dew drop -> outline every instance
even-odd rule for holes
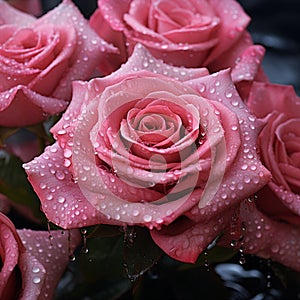
[[[271,248],[271,251],[274,253],[278,253],[280,249],[279,245],[277,244],[273,244]]]
[[[57,179],[61,181],[65,179],[65,174],[63,172],[59,171],[58,172],[57,171],[55,175]]]
[[[33,283],[37,284],[41,282],[41,278],[39,277],[33,277]]]
[[[63,196],[59,196],[57,200],[59,203],[63,204],[65,202],[65,198]]]
[[[237,243],[237,241],[236,240],[232,240],[230,243],[230,244],[232,247],[236,247]]]
[[[206,86],[203,84],[199,84],[198,88],[200,92],[204,92],[206,90]]]
[[[239,259],[239,263],[242,265],[246,263],[246,260],[244,256],[241,256]]]
[[[256,236],[257,238],[261,238],[262,237],[262,233],[260,232],[256,232]]]
[[[87,247],[83,247],[82,250],[83,253],[86,254],[90,251],[89,250]]]
[[[152,216],[148,215],[145,215],[143,218],[145,222],[150,222],[152,220]]]
[[[70,254],[72,255],[69,255],[69,261],[73,262],[77,259],[76,258],[74,254]]]
[[[248,166],[249,165],[243,164],[241,167],[242,170],[247,170]]]
[[[133,216],[135,216],[135,217],[139,215],[139,211],[138,210],[134,210],[133,212]]]
[[[72,151],[69,149],[65,149],[64,152],[64,157],[66,158],[70,158],[72,155]]]
[[[36,266],[34,268],[33,266],[32,272],[35,273],[39,273],[40,272],[40,268]]]
[[[232,100],[231,103],[234,107],[237,107],[239,104],[240,103],[236,100]]]
[[[216,89],[214,88],[215,87],[211,88],[209,92],[211,93],[209,94],[211,94],[215,93]]]

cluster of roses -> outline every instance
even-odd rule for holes
[[[229,248],[232,241],[246,252],[269,258],[300,271],[300,100],[291,86],[276,85],[269,82],[261,66],[265,48],[255,45],[246,29],[250,19],[235,0],[180,1],[166,0],[99,0],[97,9],[88,22],[70,0],[64,0],[60,5],[39,18],[20,12],[1,0],[0,8],[0,125],[3,131],[44,122],[49,116],[63,113],[58,121],[50,130],[56,142],[47,146],[39,157],[32,146],[28,156],[25,149],[8,148],[23,159],[28,178],[41,202],[41,208],[49,221],[64,229],[74,229],[100,224],[143,226],[149,228],[153,241],[171,257],[182,262],[195,262],[198,256],[219,236],[218,244]],[[10,291],[25,299],[50,298],[68,260],[69,237],[55,231],[50,245],[47,231],[17,230],[5,214],[0,214],[0,296]],[[69,232],[72,236],[71,251],[79,243],[77,230]],[[53,259],[60,262],[53,269]]]

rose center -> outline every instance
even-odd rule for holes
[[[166,121],[163,116],[155,114],[150,115],[146,116],[139,122],[139,124],[137,129],[140,131],[147,132],[151,132],[160,130],[164,130],[167,128]]]
[[[28,49],[33,48],[37,45],[38,41],[38,38],[36,34],[32,29],[27,28],[17,31],[12,37],[12,38],[7,41],[6,46],[7,48],[14,49]]]

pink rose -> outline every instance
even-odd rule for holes
[[[72,102],[62,118],[51,130],[57,142],[46,149],[44,153],[24,166],[30,181],[41,200],[43,210],[50,221],[64,228],[80,227],[103,223],[148,226],[155,242],[170,256],[182,261],[193,262],[206,247],[230,222],[234,207],[238,206],[241,200],[257,191],[269,181],[269,174],[261,164],[257,156],[255,145],[258,130],[256,121],[243,104],[230,78],[229,69],[209,76],[206,69],[192,69],[173,67],[155,59],[139,44],[130,59],[116,72],[107,77],[94,79],[89,82],[76,82],[73,86],[74,90]]]
[[[245,251],[259,255],[266,258],[270,258],[297,270],[300,271],[300,227],[300,114],[300,98],[296,95],[292,86],[288,86],[272,84],[255,83],[252,87],[247,105],[254,114],[266,122],[258,138],[259,151],[263,164],[271,171],[272,179],[268,184],[257,193],[257,199],[254,204],[243,206],[241,210],[241,221],[246,225],[245,240]]]
[[[212,72],[231,67],[232,71],[232,78],[234,82],[252,81],[256,77],[266,80],[260,68],[260,64],[264,54],[263,46],[254,45],[249,34],[246,30],[250,20],[240,5],[235,0],[206,0],[202,1],[182,0],[175,1],[171,0],[120,0],[114,1],[98,0],[98,8],[91,17],[90,24],[101,37],[115,45],[119,50],[119,54],[109,54],[106,63],[100,65],[100,69],[105,75],[118,68],[127,59],[136,43],[141,43],[157,58],[163,59],[167,63],[178,66],[193,67],[207,67]]]
[[[259,118],[265,118],[266,123],[259,136],[258,141],[261,158],[265,166],[271,171],[272,177],[272,181],[260,192],[259,197],[258,206],[264,213],[277,220],[283,221],[300,226],[300,98],[296,95],[292,86],[256,83],[253,87],[249,96],[248,105],[251,111]]]
[[[89,26],[87,22],[70,0],[64,0],[62,4],[38,19],[15,9],[4,1],[0,1],[0,67],[1,71],[0,90],[0,126],[26,126],[41,122],[49,115],[58,114],[65,109],[71,96],[71,81],[79,79],[87,80],[94,71],[95,65],[100,63],[104,51],[110,49]]]
[[[252,202],[248,202],[247,200],[241,204],[237,221],[234,228],[230,228],[235,235],[230,234],[228,231],[223,235],[219,243],[220,245],[232,248],[232,242],[234,242],[236,249],[239,249],[248,254],[254,254],[263,258],[272,260],[280,263],[295,270],[300,271],[300,242],[300,228],[289,223],[277,221],[276,219],[261,211],[260,204],[267,199],[258,196],[258,201]],[[276,201],[273,202],[269,208],[272,212],[272,205],[276,206]]]
[[[71,242],[68,246],[68,233],[63,234],[59,231],[52,231],[53,238],[50,246],[49,233],[47,232],[24,230],[16,230],[12,222],[4,215],[0,212],[0,263],[1,267],[0,276],[0,298],[9,300],[24,299],[52,299],[57,284],[66,267],[69,260],[68,247],[72,252],[80,240],[80,235],[76,231],[72,232]]]

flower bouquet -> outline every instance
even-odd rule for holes
[[[250,18],[240,3],[234,0],[173,1],[167,0],[100,0],[87,4],[65,0],[46,11],[44,1],[0,1],[1,38],[0,47],[0,272],[0,299],[154,299],[285,299],[296,296],[292,289],[299,284],[300,258],[300,133],[300,100],[292,85],[275,83],[263,63],[268,54],[268,43],[256,43],[254,33],[248,29]]]

